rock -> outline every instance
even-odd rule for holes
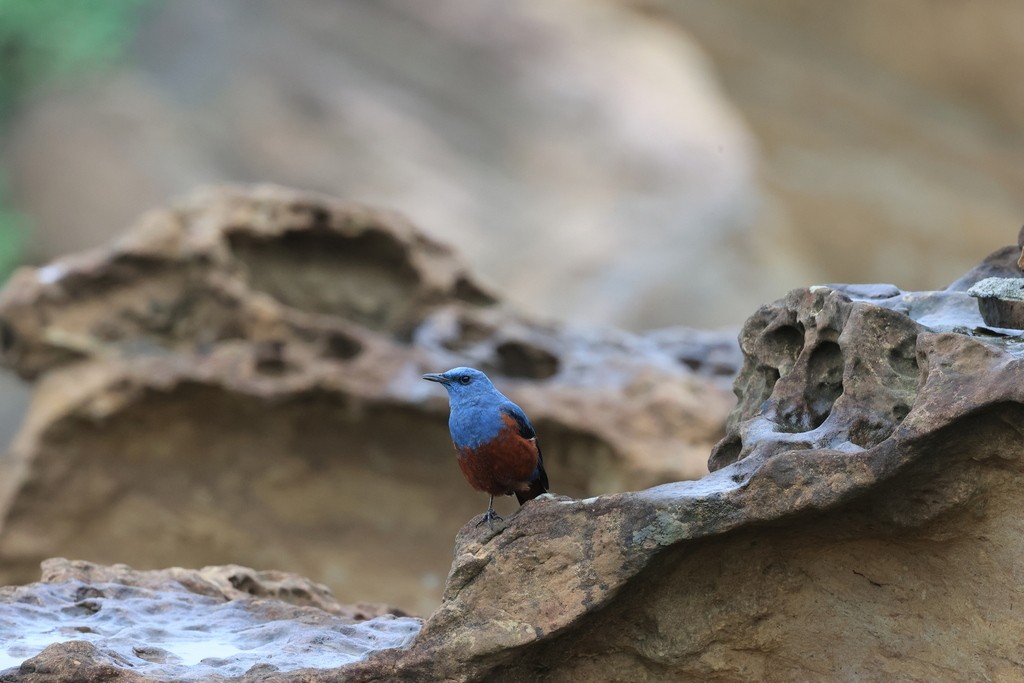
[[[420,628],[420,620],[396,615],[385,606],[345,606],[337,603],[326,588],[297,575],[259,572],[236,566],[139,572],[123,565],[108,567],[59,559],[45,561],[41,583],[0,589],[0,666],[0,681],[97,681],[204,680],[258,676],[309,668],[323,669],[354,661],[375,649],[406,645]]]
[[[407,646],[370,651],[366,657],[333,669],[308,669],[274,676],[277,681],[388,681],[765,680],[1014,680],[1024,655],[1015,606],[1024,598],[1020,498],[1024,476],[1024,346],[1019,335],[995,334],[982,326],[972,299],[963,291],[911,292],[833,285],[798,290],[755,313],[741,334],[745,363],[736,384],[739,399],[726,436],[712,455],[713,472],[698,481],[679,481],[640,491],[577,499],[548,494],[527,505],[494,530],[470,522],[459,534],[441,605]],[[56,681],[15,671],[6,680]],[[48,666],[56,670],[65,663],[51,647]]]
[[[1024,329],[1024,278],[1017,277],[1011,278],[1003,278],[993,277],[980,280],[968,290],[968,294],[977,298],[980,312],[985,322],[989,325],[1001,328]]]
[[[4,352],[9,364],[27,379],[74,358],[116,355],[152,355],[180,349],[193,350],[239,337],[272,343],[300,335],[319,335],[326,355],[347,356],[359,353],[359,342],[343,329],[317,329],[332,324],[322,318],[328,314],[395,337],[407,336],[432,308],[457,301],[486,306],[494,301],[447,248],[427,238],[399,215],[266,186],[250,192],[214,189],[198,193],[172,210],[146,214],[135,229],[104,250],[95,250],[60,259],[41,268],[17,271],[2,293]]]
[[[7,364],[24,377],[36,378],[32,409],[8,456],[0,460],[0,583],[30,582],[40,561],[57,555],[146,568],[237,563],[295,571],[324,582],[345,601],[385,601],[424,615],[437,607],[455,530],[485,509],[487,499],[469,489],[458,472],[446,426],[447,400],[419,375],[468,363],[484,369],[529,412],[539,433],[554,491],[579,498],[704,475],[707,452],[720,437],[733,398],[728,385],[740,362],[733,334],[671,329],[645,335],[543,323],[516,313],[495,299],[448,247],[432,241],[394,214],[277,187],[208,189],[167,210],[151,212],[114,245],[17,272],[0,295],[0,325]],[[498,501],[502,515],[516,510],[514,502]]]
[[[467,525],[460,534],[443,602],[408,649],[379,652],[334,674],[349,680],[631,680],[947,680],[1014,679],[1024,656],[1014,607],[1024,595],[1016,576],[1023,570],[1019,493],[1024,483],[1024,346],[1019,338],[990,335],[964,292],[913,293],[859,299],[834,286],[799,290],[754,314],[740,335],[746,361],[737,382],[739,400],[726,437],[712,455],[713,473],[702,479],[580,501],[554,497],[527,507],[496,534]]]
[[[51,584],[72,582],[85,583],[117,583],[121,585],[150,589],[161,589],[172,583],[180,584],[193,593],[226,600],[237,600],[248,597],[264,598],[300,606],[309,606],[354,621],[363,621],[388,614],[395,616],[409,616],[399,609],[376,603],[339,604],[328,588],[297,574],[272,570],[260,571],[236,565],[210,566],[199,569],[184,569],[177,567],[165,570],[137,571],[125,565],[104,566],[82,561],[70,561],[60,558],[43,561],[41,582]]]
[[[709,460],[713,470],[750,456],[754,449],[769,449],[768,458],[776,452],[798,449],[836,449],[853,452],[873,447],[889,438],[914,405],[920,377],[916,345],[922,327],[907,315],[879,305],[878,298],[858,302],[836,289],[820,287],[795,291],[786,298],[758,310],[744,326],[740,339],[746,362],[735,385],[739,404],[730,416],[726,438],[716,446]]]

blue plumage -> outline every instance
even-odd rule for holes
[[[450,408],[449,427],[463,474],[474,488],[492,494],[486,518],[487,522],[496,517],[493,510],[493,495],[515,495],[521,504],[547,491],[548,481],[534,430],[523,410],[498,391],[484,373],[472,368],[458,367],[444,373],[423,375],[424,379],[441,383],[448,392]]]

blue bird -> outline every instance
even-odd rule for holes
[[[483,519],[491,528],[493,519],[499,519],[493,508],[494,495],[515,495],[520,505],[548,491],[548,481],[534,430],[523,410],[498,391],[484,373],[472,368],[458,367],[443,373],[423,375],[423,379],[443,384],[448,393],[450,408],[449,426],[460,468],[468,483],[475,489],[490,494],[489,505]]]

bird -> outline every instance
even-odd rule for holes
[[[493,502],[495,495],[515,495],[520,505],[546,492],[549,485],[535,431],[524,411],[500,392],[483,372],[473,368],[457,367],[442,373],[432,373],[421,376],[425,380],[440,383],[447,391],[450,407],[449,428],[460,468],[470,487],[490,495],[488,508],[478,525],[485,522],[493,530],[493,520],[502,520],[494,511]]]

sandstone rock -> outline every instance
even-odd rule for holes
[[[337,603],[326,588],[299,576],[276,572],[269,574],[237,566],[139,572],[122,565],[106,567],[78,561],[50,560],[44,563],[41,583],[0,589],[0,671],[0,681],[72,681],[221,680],[249,675],[257,679],[282,671],[332,667],[364,657],[369,650],[405,645],[419,629],[421,620],[395,615],[383,606],[345,606]]]
[[[700,476],[733,401],[728,384],[739,363],[733,335],[676,329],[645,335],[540,323],[497,304],[447,247],[434,243],[394,214],[271,187],[209,189],[171,209],[150,213],[115,245],[18,272],[0,295],[0,325],[7,363],[24,376],[38,378],[30,414],[10,453],[0,461],[0,583],[31,581],[40,560],[60,555],[146,567],[237,563],[301,572],[329,585],[346,602],[369,598],[425,614],[437,607],[455,530],[484,509],[487,500],[466,487],[452,456],[444,394],[419,379],[420,374],[468,363],[483,368],[530,414],[539,432],[555,492],[582,497]]]
[[[1024,482],[1024,352],[1019,337],[991,335],[964,292],[897,292],[860,299],[837,285],[798,291],[754,314],[741,335],[746,362],[737,383],[739,399],[727,436],[711,457],[714,472],[701,480],[579,501],[554,498],[529,507],[496,534],[466,526],[460,535],[443,602],[409,649],[382,652],[342,670],[346,680],[650,680],[1014,680],[1024,657],[1014,607],[1024,595],[1017,577],[1024,568],[1019,493]]]
[[[711,457],[714,471],[702,479],[579,500],[555,495],[540,497],[493,531],[470,522],[460,532],[442,603],[407,647],[377,650],[337,669],[280,673],[273,680],[322,681],[578,681],[1001,680],[1017,679],[1024,656],[1015,607],[1024,596],[1018,577],[1024,569],[1019,492],[1024,484],[1024,348],[1020,336],[986,329],[971,298],[963,291],[903,292],[889,286],[827,286],[799,290],[755,313],[742,332],[744,367],[736,383],[739,400],[726,436]],[[52,648],[45,659],[55,672],[68,659]],[[57,681],[20,672],[8,674],[8,680]]]
[[[835,285],[798,291],[756,313],[743,332],[745,367],[736,384],[741,397],[724,446],[715,451],[715,471],[700,480],[581,500],[549,495],[533,502],[495,531],[470,523],[459,534],[442,604],[407,647],[372,651],[364,658],[331,670],[249,673],[277,681],[579,681],[919,680],[932,681],[1016,680],[1024,654],[1015,607],[1024,596],[1018,576],[1024,569],[1019,493],[1024,482],[1024,352],[1019,337],[993,336],[980,323],[976,308],[962,306],[963,292],[918,293]],[[80,660],[116,678],[126,666],[75,644],[51,647],[24,671],[8,672],[5,680],[47,683],[60,677],[32,672],[37,660],[54,672]],[[751,390],[767,395],[760,408],[749,397]],[[767,389],[764,377],[779,374]]]
[[[1024,329],[1024,278],[1017,277],[1009,278],[992,277],[983,279],[974,285],[968,290],[968,294],[977,298],[981,315],[987,324],[993,326],[1001,328]]]

